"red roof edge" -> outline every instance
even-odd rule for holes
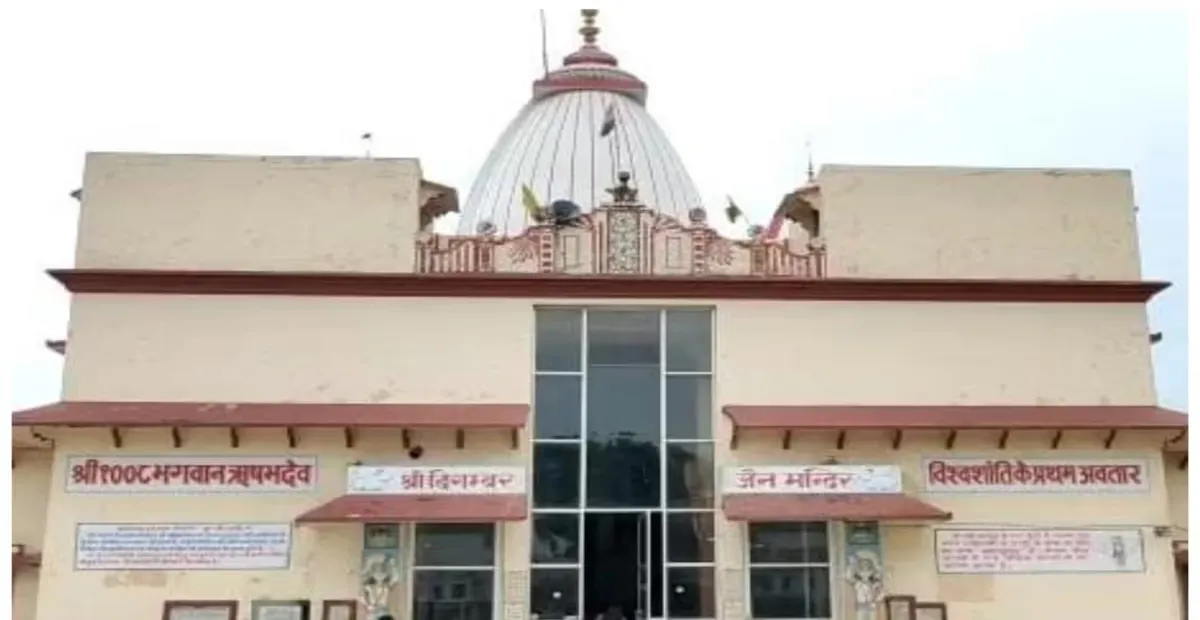
[[[916,498],[899,493],[895,494],[810,494],[806,495],[752,494],[726,496],[723,504],[726,517],[730,520],[760,522],[833,520],[858,521],[925,520],[943,521],[952,518],[952,514]]]
[[[403,522],[474,522],[519,521],[527,517],[528,496],[521,494],[470,495],[401,495],[347,494],[334,499],[304,513],[295,518],[297,523],[354,523],[380,521]]]
[[[125,428],[148,427],[319,427],[342,428],[347,427],[493,429],[520,429],[527,424],[529,406],[524,404],[481,404],[477,403],[431,404],[253,403],[173,402],[100,402],[66,401],[13,413],[12,426],[120,427]]]
[[[978,429],[982,430],[1027,429],[1109,429],[1186,430],[1189,417],[1183,413],[1154,406],[810,406],[779,406],[727,405],[722,409],[737,429],[883,430],[917,430]]]

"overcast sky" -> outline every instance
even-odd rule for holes
[[[798,3],[779,3],[766,10],[705,10],[696,5],[639,3],[637,8],[601,10],[599,43],[650,85],[649,109],[673,141],[711,209],[731,193],[755,220],[764,220],[780,196],[804,179],[805,137],[812,136],[817,163],[1131,168],[1136,187],[1146,277],[1176,282],[1151,308],[1152,328],[1166,332],[1154,355],[1163,405],[1186,408],[1187,26],[1182,12],[1067,12],[969,9],[924,13],[907,4],[886,10]],[[5,55],[17,65],[4,90],[20,94],[3,149],[10,178],[0,180],[0,197],[8,214],[15,354],[12,407],[21,408],[57,399],[62,360],[42,347],[42,340],[66,335],[68,297],[42,271],[72,263],[77,207],[67,194],[79,186],[84,152],[110,150],[196,153],[356,155],[362,131],[374,132],[376,156],[421,158],[426,178],[456,186],[464,195],[493,142],[530,95],[530,83],[541,71],[537,9],[497,4],[468,9],[436,3],[171,2],[67,3],[41,0],[15,6]],[[578,8],[547,11],[552,65],[578,46]]]

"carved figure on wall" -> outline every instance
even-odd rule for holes
[[[361,575],[361,589],[362,601],[367,612],[369,618],[377,618],[388,612],[388,602],[392,591],[400,580],[400,573],[394,557],[390,554],[381,552],[368,555],[364,562]]]
[[[869,550],[858,550],[851,558],[846,577],[853,590],[856,620],[875,620],[877,607],[883,596],[883,579],[881,562],[878,556]]]

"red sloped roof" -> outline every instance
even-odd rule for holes
[[[724,412],[738,429],[804,429],[827,430],[881,429],[1043,429],[1187,429],[1187,414],[1152,406],[765,406],[729,405],[724,407]]]
[[[529,406],[521,404],[357,404],[164,402],[91,402],[69,401],[13,413],[12,426],[141,427],[175,426],[180,427],[365,427],[424,428],[488,428],[503,429],[522,428],[526,424]]]
[[[527,515],[527,496],[523,494],[473,495],[403,495],[347,494],[306,512],[295,518],[297,523],[343,522],[471,522],[516,521],[524,520]]]
[[[731,520],[762,522],[843,520],[854,521],[891,520],[945,520],[951,518],[951,514],[915,498],[902,494],[813,494],[799,495],[769,494],[726,495],[723,506],[726,517]]]

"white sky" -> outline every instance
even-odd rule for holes
[[[640,3],[634,8],[601,9],[599,43],[650,85],[649,108],[679,151],[710,207],[721,207],[727,192],[756,220],[765,220],[780,196],[804,178],[806,136],[812,136],[817,163],[1132,167],[1137,191],[1146,277],[1177,283],[1152,306],[1152,328],[1167,333],[1154,352],[1163,405],[1186,409],[1187,24],[1183,12],[1060,12],[1011,8],[922,11],[910,2],[886,9],[804,2],[747,11],[732,2],[715,11],[690,4]],[[161,2],[40,0],[16,4],[0,26],[0,52],[14,71],[6,71],[3,158],[0,194],[9,219],[12,407],[21,408],[57,399],[61,360],[41,346],[44,339],[66,336],[67,296],[42,270],[72,265],[77,208],[67,193],[79,186],[84,152],[106,150],[259,154],[359,154],[359,134],[374,132],[376,156],[421,158],[426,178],[458,187],[464,195],[490,147],[530,94],[530,83],[541,71],[537,9],[499,2],[480,6],[393,2]],[[547,13],[552,67],[577,46],[578,8],[557,8]]]

